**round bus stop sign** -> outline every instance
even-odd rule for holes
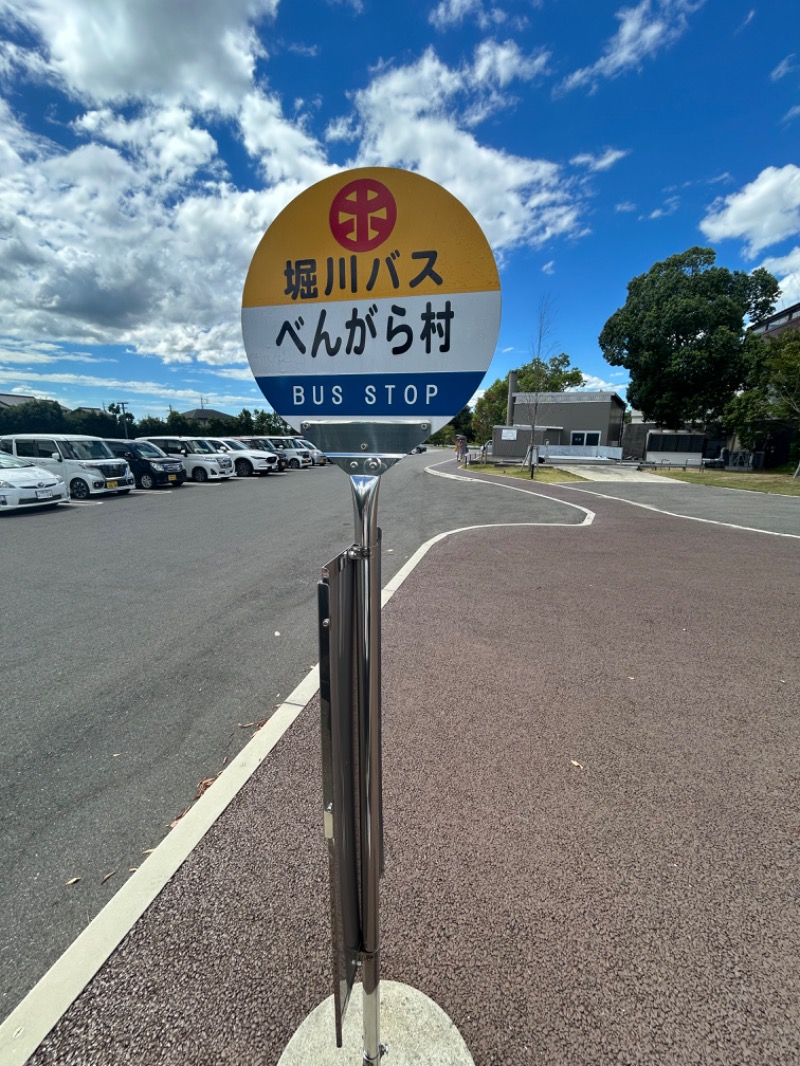
[[[441,186],[417,174],[392,168],[361,168],[327,178],[298,195],[274,220],[255,251],[244,286],[242,320],[244,344],[255,379],[272,407],[297,431],[318,421],[394,422],[423,419],[428,428],[420,440],[444,425],[464,407],[479,386],[494,353],[500,322],[500,284],[494,257],[483,232],[467,209]]]

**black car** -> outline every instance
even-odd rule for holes
[[[144,489],[152,489],[158,486],[170,485],[179,486],[186,481],[186,473],[183,464],[177,457],[169,456],[156,445],[147,441],[114,439],[106,439],[105,442],[116,456],[126,459],[135,479],[137,487]]]

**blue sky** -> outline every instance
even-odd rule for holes
[[[449,0],[390,4],[380,0],[0,0],[0,392],[33,393],[75,407],[126,401],[136,418],[205,405],[231,412],[267,406],[250,373],[241,339],[240,310],[243,281],[257,243],[275,215],[304,188],[341,169],[362,166],[404,166],[442,184],[473,212],[491,243],[501,271],[503,314],[499,342],[485,385],[531,358],[542,300],[550,306],[547,351],[565,351],[585,374],[586,387],[625,390],[625,373],[604,362],[596,340],[606,320],[625,300],[627,282],[659,260],[698,244],[715,248],[719,265],[746,270],[765,265],[782,283],[782,306],[800,301],[800,8],[788,0],[752,5],[731,0],[635,0],[626,6],[595,0]]]

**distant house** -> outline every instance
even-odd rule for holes
[[[210,408],[201,408],[182,412],[182,416],[188,419],[202,423],[207,423],[213,420],[220,420],[231,419],[235,416]]]
[[[31,395],[0,393],[0,410],[4,410],[25,404],[36,402],[42,398]],[[60,403],[58,405],[64,413],[71,410]]]
[[[79,406],[74,411],[83,413],[90,414],[102,415],[108,413],[101,407]]]
[[[512,461],[524,458],[531,444],[549,458],[619,459],[622,455],[620,445],[626,404],[615,392],[572,391],[568,392],[512,393],[512,409],[511,426],[493,426],[493,454],[495,459]]]
[[[0,393],[0,409],[6,409],[28,403],[35,402],[37,398],[32,396],[17,394],[10,394]]]

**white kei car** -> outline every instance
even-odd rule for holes
[[[21,510],[33,507],[53,507],[69,501],[69,491],[64,478],[57,474],[38,466],[26,459],[0,452],[0,514],[14,510]]]

